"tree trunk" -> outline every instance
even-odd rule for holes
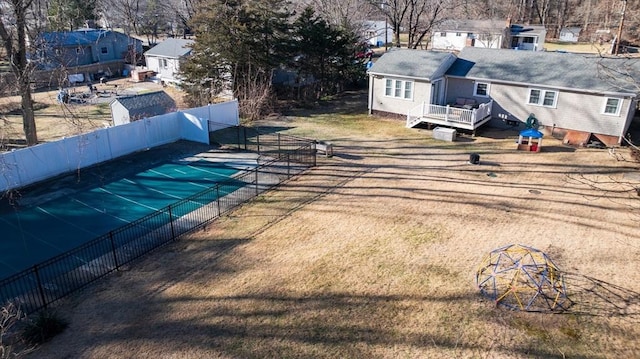
[[[21,102],[21,106],[23,114],[23,128],[27,145],[28,146],[36,145],[38,141],[34,112],[34,103],[29,82],[28,83],[29,77],[21,78],[20,84]]]
[[[13,69],[18,81],[19,90],[21,95],[21,104],[23,115],[23,128],[27,145],[28,146],[36,145],[38,143],[34,113],[34,103],[31,91],[31,74],[30,65],[27,59],[26,19],[27,7],[16,7],[18,46],[16,59],[13,64]]]
[[[23,117],[23,128],[27,145],[31,146],[38,143],[34,113],[34,103],[31,90],[31,66],[27,59],[27,46],[26,28],[27,24],[26,17],[32,3],[31,1],[15,0],[10,3],[10,10],[14,16],[15,22],[15,34],[7,30],[4,22],[0,22],[0,38],[2,38],[7,57],[11,59],[11,69],[17,80],[17,88],[21,96],[21,106]]]

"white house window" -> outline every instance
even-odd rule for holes
[[[538,89],[529,89],[528,104],[536,105],[540,106],[549,107],[556,107],[557,97],[557,91]]]
[[[446,32],[440,32],[440,36],[442,37],[446,37]]]
[[[101,53],[103,54],[107,54],[108,52],[108,51],[107,47],[101,47]]]
[[[385,86],[385,96],[406,99],[412,99],[413,85],[413,81],[396,80],[390,79],[386,79]]]
[[[476,82],[474,86],[474,96],[483,97],[489,97],[489,83],[480,82]]]
[[[405,81],[404,84],[404,98],[406,99],[410,99],[412,96],[412,82]]]
[[[618,98],[606,98],[604,110],[604,114],[613,115],[619,115],[622,101]]]
[[[403,85],[402,81],[395,80],[395,88],[394,97],[398,97],[398,98],[402,97],[402,91]]]
[[[167,60],[165,59],[160,59],[160,64],[162,68],[167,68]]]
[[[456,35],[458,37],[462,36],[463,35],[459,32],[457,32]]]

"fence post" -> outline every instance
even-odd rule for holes
[[[220,183],[216,183],[216,194],[217,212],[218,217],[220,217],[221,216],[220,201],[219,184]]]
[[[259,193],[258,182],[258,167],[256,167],[255,170],[255,181],[256,197]]]
[[[243,131],[244,146],[244,150],[247,150],[247,133],[246,133],[247,131],[245,127],[242,127],[243,129],[242,133]]]
[[[261,154],[260,153],[260,135],[258,131],[256,131],[257,147],[257,153]]]
[[[115,243],[113,237],[113,231],[110,231],[109,233],[109,237],[112,249],[113,257],[116,270],[119,270],[119,265],[117,257],[117,253]]]
[[[277,140],[278,154],[278,158],[281,158],[281,134],[279,133],[277,133]]]
[[[41,298],[43,306],[46,310],[48,302],[47,304],[46,298],[42,284],[39,274],[37,265],[33,265],[33,269],[36,279],[36,281]]]
[[[312,161],[314,168],[317,164],[316,145],[315,143],[315,141],[312,145],[312,149],[311,153],[313,160]]]
[[[175,235],[175,231],[174,227],[173,218],[171,207],[171,205],[168,205],[168,211],[170,219],[171,237],[172,240],[175,240],[176,236]]]
[[[241,128],[239,124],[237,127],[236,125],[237,142],[237,148],[239,149],[241,148],[240,135],[240,128]]]

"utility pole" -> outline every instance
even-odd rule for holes
[[[620,22],[616,38],[615,48],[614,55],[618,55],[619,51],[619,45],[621,41],[621,38],[622,32],[625,16],[627,0],[621,0],[623,1],[623,5]]]

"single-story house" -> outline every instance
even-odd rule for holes
[[[509,27],[511,24],[501,20],[446,20],[436,26],[432,33],[431,42],[431,48],[435,50],[460,50],[466,46],[492,48],[506,48],[510,43],[510,37]]]
[[[422,123],[475,131],[486,123],[501,126],[511,125],[515,127],[523,125],[533,113],[540,127],[545,128],[555,136],[565,136],[566,142],[583,146],[593,136],[606,145],[620,144],[627,132],[635,113],[640,90],[635,84],[640,83],[640,62],[624,58],[604,58],[594,55],[548,52],[529,52],[471,47],[465,47],[457,56],[451,53],[402,49],[385,53],[369,71],[369,92],[368,107],[370,113],[380,112],[400,115],[407,118],[406,127],[413,127]]]
[[[191,52],[194,41],[189,39],[168,38],[144,53],[147,69],[156,73],[156,77],[161,81],[168,83],[180,83],[179,73],[181,64],[184,60]]]
[[[75,31],[63,32],[44,32],[35,41],[36,52],[32,55],[32,59],[37,63],[39,69],[50,70],[61,67],[68,68],[114,61],[121,61],[130,62],[143,53],[142,41],[116,31],[99,29],[80,29]]]
[[[113,125],[118,125],[130,123],[141,119],[165,114],[176,110],[176,102],[166,92],[161,91],[117,98],[110,103],[112,115]]]
[[[378,47],[385,46],[385,44],[393,41],[393,30],[391,25],[386,21],[377,21],[369,20],[367,21],[363,21],[362,25],[362,29],[363,37],[365,41],[368,45]]]
[[[560,30],[559,40],[565,42],[578,42],[581,30],[581,28],[579,27],[565,27]]]

